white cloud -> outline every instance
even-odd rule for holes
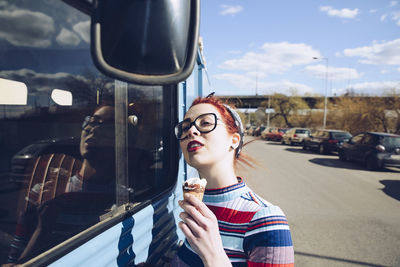
[[[1,76],[7,79],[19,81],[25,81],[28,86],[29,92],[49,92],[55,88],[69,88],[71,92],[84,90],[90,86],[90,81],[83,77],[84,76],[69,74],[71,73],[60,72],[52,74],[50,73],[39,73],[29,69],[22,69],[14,71],[0,71]]]
[[[398,1],[391,1],[389,5],[389,7],[393,7],[397,5],[398,3]]]
[[[371,9],[370,11],[369,9],[369,13],[375,13],[379,10],[375,9]]]
[[[247,72],[246,75],[249,76],[253,77],[254,79],[258,78],[257,79],[265,78],[268,76],[264,73],[255,71],[250,71],[252,72]]]
[[[393,89],[397,91],[400,90],[400,83],[397,81],[384,81],[380,82],[370,82],[358,83],[348,86],[347,88],[335,89],[336,93],[340,95],[345,93],[350,89],[357,94],[372,95],[383,95],[387,93],[392,91]]]
[[[356,8],[352,10],[347,8],[340,9],[334,9],[333,7],[329,6],[321,6],[320,9],[320,11],[326,12],[329,16],[336,17],[344,18],[348,19],[352,19],[356,17],[360,11]]]
[[[400,25],[400,11],[396,11],[398,12],[394,12],[390,15],[392,15],[392,20],[395,21],[396,21],[396,23],[399,27]]]
[[[81,40],[75,33],[67,29],[63,28],[59,34],[56,38],[57,43],[58,43],[61,45],[75,46],[79,44]]]
[[[319,51],[315,50],[310,46],[302,43],[294,44],[286,42],[282,42],[280,43],[265,43],[258,52],[248,52],[239,58],[228,60],[222,63],[219,67],[223,69],[234,70],[245,72],[254,71],[262,73],[282,73],[290,69],[292,66],[297,65],[307,64],[313,61],[313,57],[320,57]]]
[[[81,38],[87,43],[90,43],[90,22],[89,20],[87,21],[83,21],[78,23],[73,26],[73,30],[78,33]]]
[[[361,47],[349,49],[345,49],[343,52],[344,55],[350,57],[359,57],[361,58],[360,62],[366,64],[373,64],[396,65],[400,65],[400,39],[395,39],[395,40],[379,43],[375,42],[370,46]]]
[[[396,71],[400,72],[400,67],[396,69],[398,70]]]
[[[389,71],[385,69],[380,71],[381,74],[385,74],[389,73]]]
[[[0,30],[0,38],[6,40],[12,44],[18,46],[41,47],[47,47],[51,45],[51,37],[55,30],[54,23],[52,18],[42,13],[19,9],[10,11],[5,10],[0,12],[0,25],[11,25],[14,27],[2,27]]]
[[[257,93],[261,95],[266,94],[281,93],[289,95],[295,92],[300,95],[309,94],[314,94],[316,90],[306,85],[292,82],[285,80],[278,82],[269,82],[259,81],[257,84]],[[247,75],[227,73],[223,74],[217,74],[212,77],[216,79],[225,81],[229,83],[240,90],[240,94],[244,95],[249,94],[254,95],[256,86],[254,77],[251,77]],[[229,91],[220,91],[217,93],[226,94],[232,94],[232,90],[231,87]]]
[[[380,19],[382,22],[386,20],[387,16],[387,14],[382,14],[384,15],[381,15]]]
[[[221,15],[234,15],[242,11],[243,9],[243,7],[238,5],[239,6],[226,5],[222,5],[220,6],[222,10],[220,12]]]
[[[358,73],[357,69],[349,68],[328,67],[328,76],[329,80],[339,80],[343,81],[353,79],[357,79],[361,77],[362,75]],[[307,66],[304,70],[306,73],[310,75],[318,78],[325,79],[326,75],[326,66],[324,65],[321,64],[317,65]]]

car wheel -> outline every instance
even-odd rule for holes
[[[342,151],[339,151],[339,160],[343,161],[347,161],[348,159],[344,151],[340,150]]]
[[[292,146],[294,145],[292,141],[293,140],[289,140],[289,145]]]
[[[303,150],[308,150],[308,148],[304,140],[302,143],[302,146]]]
[[[322,154],[327,154],[326,148],[321,144],[319,146],[319,153]]]
[[[369,170],[375,171],[379,169],[379,166],[375,159],[371,156],[370,156],[366,158],[365,163],[365,167]]]
[[[283,138],[281,140],[281,144],[284,145],[285,145],[285,142]]]

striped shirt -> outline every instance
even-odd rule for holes
[[[239,183],[227,187],[216,189],[207,189],[205,193],[203,201],[217,217],[223,246],[233,266],[257,266],[280,267],[289,267],[294,266],[294,253],[289,226],[286,217],[280,208],[266,201],[257,195],[239,178]],[[201,259],[190,247],[189,243],[185,241],[172,262],[172,266],[203,266]]]

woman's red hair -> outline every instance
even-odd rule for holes
[[[227,130],[229,134],[239,133],[238,127],[235,123],[235,121],[228,109],[224,105],[228,104],[223,102],[215,96],[209,96],[207,97],[197,97],[193,102],[191,106],[192,107],[198,104],[210,104],[214,106],[219,112],[224,123],[225,123]],[[247,155],[243,151],[239,153],[239,157],[235,157],[234,163],[234,167],[237,168],[237,164],[238,162],[251,167],[255,165],[260,165],[257,161]],[[251,142],[251,141],[242,145],[244,146]]]

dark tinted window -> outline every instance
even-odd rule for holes
[[[352,141],[352,142],[356,144],[361,142],[364,136],[364,134],[360,134],[355,136],[351,139]]]
[[[309,130],[301,129],[296,129],[295,133],[302,134],[309,134]]]
[[[368,145],[375,145],[376,141],[375,143],[376,139],[375,136],[374,136],[370,134],[366,134],[362,142],[363,144]]]
[[[348,139],[352,138],[351,137],[351,134],[347,132],[332,132],[331,134],[333,139],[343,140]]]
[[[400,146],[400,137],[385,136],[381,136],[379,139],[380,141],[379,143],[383,145],[387,149],[399,148]]]
[[[322,132],[321,136],[324,138],[329,138],[329,132],[325,131],[323,132]]]

